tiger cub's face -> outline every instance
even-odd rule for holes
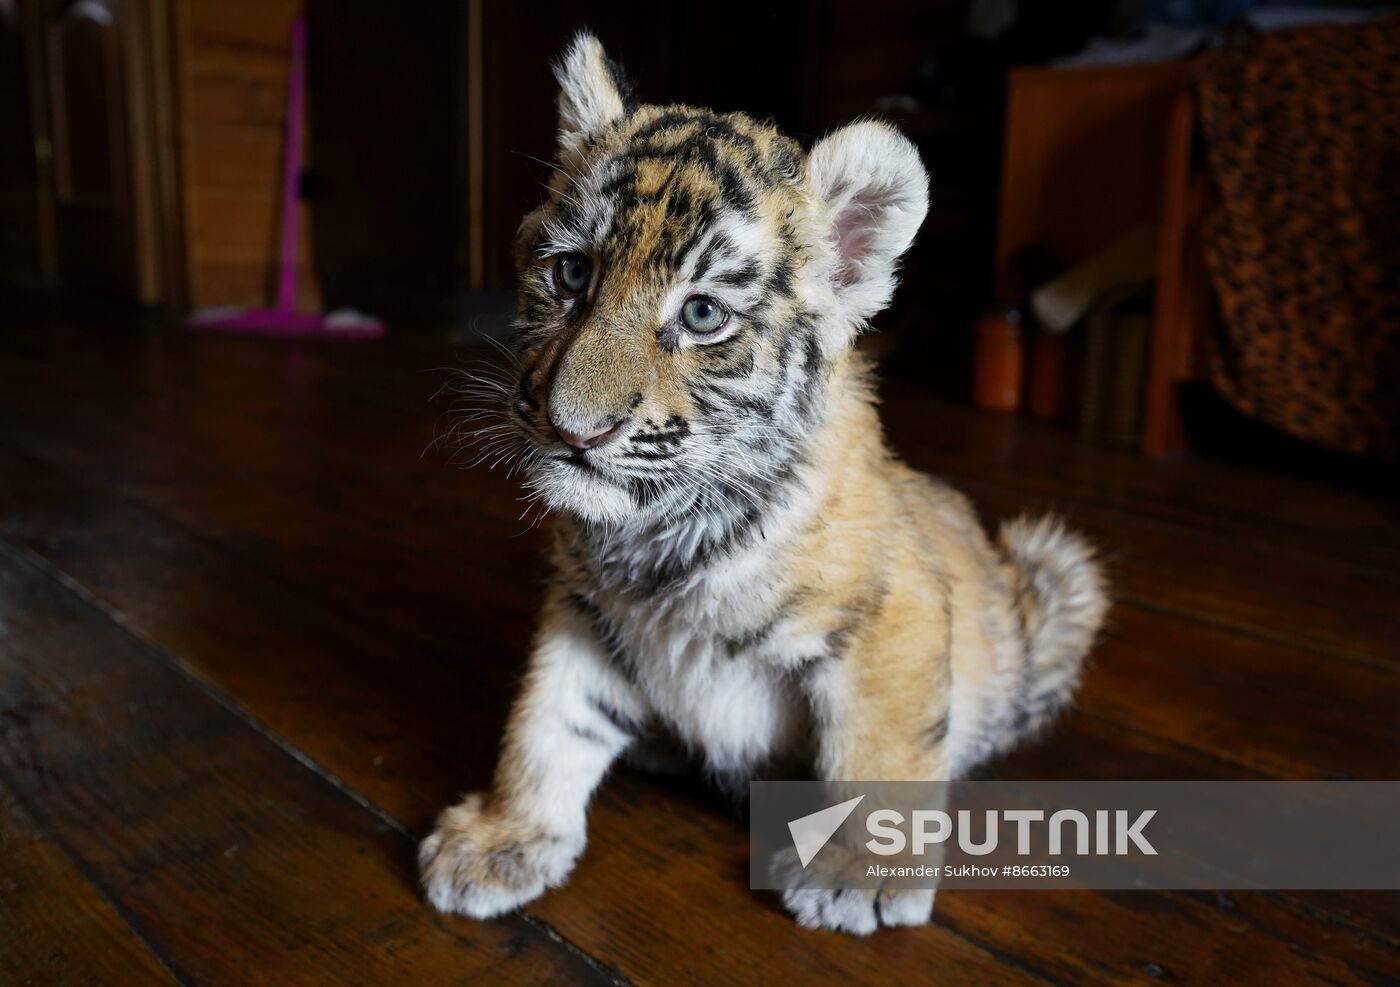
[[[528,485],[554,507],[591,521],[644,524],[669,517],[704,517],[753,506],[788,471],[823,421],[828,380],[864,321],[888,303],[898,256],[908,247],[927,209],[927,176],[912,145],[889,127],[871,122],[852,125],[820,141],[810,155],[771,127],[739,114],[720,115],[683,106],[631,106],[619,72],[593,37],[580,34],[555,72],[561,84],[559,160],[547,201],[524,220],[517,239],[519,290],[516,349],[520,370],[510,412],[529,451]]]

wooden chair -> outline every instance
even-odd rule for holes
[[[1009,291],[1017,258],[1030,248],[1047,249],[1063,267],[1071,267],[1128,229],[1151,223],[1160,227],[1156,298],[1144,393],[1141,453],[1154,459],[1181,450],[1185,444],[1179,385],[1202,377],[1197,353],[1214,309],[1201,249],[1200,227],[1210,188],[1206,175],[1194,164],[1195,115],[1186,62],[1083,68],[1021,68],[1010,73],[1000,211],[995,258],[998,289]]]

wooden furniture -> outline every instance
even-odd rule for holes
[[[1011,71],[1008,101],[1001,200],[995,260],[997,283],[1003,292],[1011,289],[1018,259],[1027,250],[1047,251],[1062,268],[1070,267],[1130,228],[1147,224],[1160,226],[1157,290],[1147,374],[1141,452],[1154,458],[1179,450],[1184,443],[1177,386],[1198,375],[1194,356],[1210,311],[1209,288],[1200,256],[1199,227],[1207,184],[1192,163],[1193,118],[1185,62],[1168,62],[1129,66],[1078,68],[1024,68]]]
[[[1194,99],[1189,89],[1177,92],[1169,112],[1162,179],[1161,219],[1155,304],[1145,387],[1141,452],[1154,459],[1182,450],[1186,443],[1182,418],[1180,385],[1204,377],[1200,352],[1205,336],[1217,316],[1202,249],[1201,226],[1210,194],[1209,176],[1194,163],[1196,125]]]

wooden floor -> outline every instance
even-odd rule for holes
[[[416,893],[413,848],[439,806],[487,781],[539,598],[541,529],[526,531],[513,481],[495,472],[453,470],[431,449],[439,366],[472,358],[438,335],[320,346],[141,329],[42,324],[0,329],[0,980],[7,984],[634,983],[1394,983],[1400,975],[1400,894],[951,892],[940,896],[936,924],[856,939],[798,930],[768,895],[747,891],[746,829],[698,785],[615,772],[591,811],[591,845],[570,883],[514,917],[486,924],[434,915]],[[1303,480],[1190,460],[1161,466],[1083,449],[1054,429],[976,415],[891,385],[885,411],[893,441],[912,462],[960,484],[991,518],[1052,505],[1109,550],[1119,601],[1075,711],[1043,742],[993,767],[995,776],[1091,779],[1400,778],[1400,512],[1392,502]]]

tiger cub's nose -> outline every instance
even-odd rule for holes
[[[564,442],[577,449],[588,449],[600,447],[617,437],[621,430],[623,423],[623,419],[617,419],[597,429],[581,433],[568,430],[552,420],[551,423],[555,431]]]

